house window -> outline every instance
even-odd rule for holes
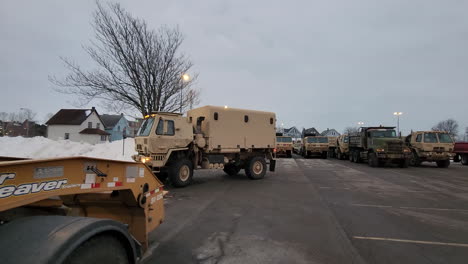
[[[119,132],[121,129],[121,127],[119,126],[117,128]]]
[[[65,133],[64,138],[66,140],[70,139],[69,138],[69,133]]]
[[[214,120],[218,120],[218,114],[216,111],[214,114]]]
[[[92,128],[92,122],[88,122],[88,128]]]
[[[107,136],[105,135],[101,135],[101,141],[106,141]]]
[[[100,129],[100,123],[97,123],[96,128],[99,129]]]

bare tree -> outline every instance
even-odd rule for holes
[[[37,116],[37,113],[36,113],[32,110],[28,108],[21,108],[21,110],[18,114],[18,121],[22,122],[26,120],[31,121],[35,121],[35,117]]]
[[[6,112],[0,112],[0,121],[8,121],[8,113]]]
[[[185,110],[199,99],[199,92],[192,88],[197,75],[187,78],[187,74],[194,65],[187,57],[179,52],[183,37],[178,28],[161,27],[157,30],[150,29],[144,20],[134,17],[118,4],[110,3],[104,7],[98,0],[93,22],[96,40],[84,48],[88,55],[98,65],[97,69],[91,70],[84,70],[69,59],[61,58],[70,72],[65,78],[48,77],[52,82],[59,86],[58,90],[62,92],[77,95],[87,102],[93,99],[102,99],[114,110],[132,108],[145,115],[153,111],[165,111],[172,112]]]
[[[348,135],[356,133],[360,130],[359,129],[358,127],[347,127],[345,128],[343,133]]]
[[[443,131],[447,132],[454,138],[456,138],[458,135],[458,130],[459,126],[457,121],[453,119],[446,119],[448,120],[441,121],[434,126],[433,125],[432,130],[437,131]]]

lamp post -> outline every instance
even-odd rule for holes
[[[397,116],[397,128],[398,136],[400,136],[399,120],[401,115],[404,113],[401,112],[396,112],[392,113],[396,116]]]
[[[184,73],[183,75],[182,73],[181,80],[180,99],[180,113],[182,113],[183,103],[183,87],[184,83],[188,82],[189,80],[190,82],[190,76],[188,74]]]
[[[357,124],[360,126],[364,125],[364,122],[358,122]]]

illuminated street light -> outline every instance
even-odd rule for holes
[[[364,125],[364,122],[358,122],[357,124],[360,126]]]
[[[181,78],[182,84],[181,82],[180,99],[180,113],[182,113],[183,101],[183,89],[184,83],[188,82],[189,80],[190,82],[190,77],[187,73],[183,73],[185,74],[182,74]]]
[[[400,116],[404,113],[400,112],[395,112],[393,113],[396,117],[397,115],[397,128],[398,136],[400,136],[400,131],[399,122]]]

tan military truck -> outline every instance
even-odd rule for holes
[[[213,106],[204,106],[187,112],[187,116],[174,113],[155,113],[146,117],[135,139],[137,155],[132,158],[144,162],[162,180],[168,177],[175,187],[184,187],[191,183],[194,169],[223,169],[228,175],[236,175],[242,168],[250,179],[260,179],[265,176],[267,169],[267,160],[269,160],[269,170],[274,172],[275,166],[274,153],[276,134],[275,128],[276,118],[275,113]]]
[[[327,158],[328,148],[329,148],[328,137],[324,136],[307,136],[307,135],[303,138],[302,155],[305,158],[316,156],[326,159]]]
[[[328,139],[328,154],[327,152],[328,158],[334,158],[336,157],[337,139],[338,137],[329,136]]]
[[[335,150],[336,152],[336,158],[341,160],[348,159],[349,155],[349,136],[346,134],[342,135],[340,135],[337,139],[337,146]]]
[[[435,131],[416,131],[405,137],[405,142],[410,149],[412,153],[412,157],[410,159],[410,165],[415,166],[419,166],[423,162],[436,162],[437,166],[443,168],[449,167],[450,163],[450,159],[452,159],[454,155],[453,151],[454,149],[454,144],[453,140],[447,132]]]
[[[293,146],[293,142],[292,137],[288,136],[283,136],[283,133],[276,133],[276,146],[275,151],[276,157],[284,156],[288,158],[292,158]]]

